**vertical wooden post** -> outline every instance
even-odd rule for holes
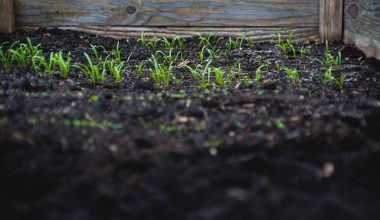
[[[343,36],[343,8],[344,0],[320,0],[320,10],[319,29],[321,40],[323,41],[327,40],[331,42],[334,41],[338,41],[342,40]]]
[[[0,33],[10,33],[14,31],[15,29],[14,13],[13,6],[13,0],[0,0]]]

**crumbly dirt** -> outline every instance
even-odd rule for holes
[[[379,62],[366,58],[354,47],[338,43],[329,46],[332,53],[341,52],[343,57],[342,68],[334,74],[344,73],[346,77],[343,89],[334,84],[324,82],[320,75],[323,70],[315,60],[306,58],[285,60],[273,43],[256,43],[253,48],[234,49],[230,58],[217,60],[215,65],[226,68],[240,59],[243,72],[253,78],[258,65],[255,60],[259,54],[265,60],[276,61],[281,65],[299,69],[301,82],[295,84],[283,73],[276,72],[272,64],[269,74],[264,74],[260,84],[245,85],[237,81],[223,88],[198,89],[195,81],[189,77],[185,68],[176,67],[175,72],[183,85],[161,88],[148,79],[149,72],[145,71],[145,77],[138,78],[134,73],[139,62],[150,58],[152,52],[131,39],[120,41],[124,59],[130,56],[129,67],[121,85],[116,85],[110,78],[103,84],[91,86],[77,70],[71,71],[69,79],[39,77],[30,70],[13,69],[8,73],[0,68],[0,205],[2,219],[77,220],[108,219],[292,219],[376,219],[380,214],[380,178],[378,169],[380,165],[380,86]],[[116,40],[82,33],[57,30],[41,30],[32,32],[17,32],[11,35],[0,35],[0,42],[31,39],[35,43],[41,43],[44,51],[70,51],[75,62],[83,61],[83,52],[88,52],[91,44],[112,48]],[[188,39],[184,55],[191,65],[198,63],[196,39]],[[325,46],[311,42],[311,57],[323,59]],[[166,50],[161,45],[155,50]]]

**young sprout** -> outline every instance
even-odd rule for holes
[[[146,44],[146,48],[147,47],[151,49],[155,49],[157,46],[158,42],[160,42],[160,39],[153,39],[149,40]]]
[[[156,83],[158,85],[164,86],[168,87],[170,84],[171,73],[174,67],[173,66],[172,62],[171,62],[167,65],[163,64],[165,63],[159,64],[157,60],[157,59],[153,54],[151,60],[149,61],[153,64],[153,68],[150,68],[151,75],[153,79]]]
[[[246,45],[250,48],[252,48],[254,45],[253,39],[249,37],[244,37],[244,39],[246,43]]]
[[[143,47],[146,47],[147,43],[145,36],[145,34],[146,33],[142,32],[139,39],[138,38],[137,42],[140,42]]]
[[[110,55],[111,57],[111,59],[115,60],[120,63],[121,61],[122,63],[121,58],[121,51],[119,45],[119,40],[116,45],[115,45],[111,51]],[[129,59],[132,54],[132,52],[128,58],[128,61]]]
[[[221,87],[225,86],[226,82],[224,79],[224,71],[220,68],[214,68],[213,71],[215,78],[216,84]]]
[[[12,64],[12,60],[10,54],[4,51],[3,48],[4,45],[8,43],[7,42],[3,42],[5,43],[0,44],[0,63],[2,67],[3,67],[6,72],[9,72],[11,70]]]
[[[205,50],[207,46],[203,46],[201,50],[201,51],[198,52],[200,62],[202,62],[203,64],[204,58],[204,50]]]
[[[136,67],[136,74],[138,78],[142,78],[143,74],[143,69],[145,62],[146,61],[141,61]]]
[[[101,62],[102,60],[102,53],[107,50],[102,46],[96,46],[91,44],[91,46],[90,44],[91,50],[97,62]],[[98,48],[102,49],[102,51],[100,51],[99,53]]]
[[[214,49],[207,49],[209,48],[206,49],[209,55],[209,58],[213,60],[217,59],[218,58],[220,54],[219,55],[217,54],[218,50],[215,51]]]
[[[301,58],[304,58],[307,54],[307,56],[311,56],[311,51],[309,46],[302,46],[300,50],[300,54]]]
[[[297,69],[290,69],[286,67],[284,69],[287,75],[292,81],[294,83],[296,83],[300,81],[300,79],[299,74]]]
[[[335,68],[339,68],[341,67],[342,57],[341,52],[338,52],[337,56],[333,56],[329,51],[329,44],[327,40],[326,39],[325,46],[326,50],[325,51],[325,62],[324,66],[327,68],[331,67]],[[322,65],[324,63],[318,60]]]
[[[237,77],[237,76],[241,74],[241,64],[239,59],[238,61],[237,61],[230,67],[228,67],[227,78],[227,82],[229,82],[236,79]]]
[[[252,80],[250,79],[248,75],[245,75],[243,78],[242,82],[244,86],[250,86],[248,85],[252,84]]]
[[[241,47],[242,45],[242,43],[244,39],[243,37],[239,37],[235,40],[233,40],[230,36],[229,39],[226,43],[226,46],[228,50],[233,50]]]
[[[43,73],[42,66],[42,65],[40,61],[41,57],[39,56],[33,56],[32,59],[32,68],[36,74],[39,74],[37,75],[42,76],[42,71]]]
[[[99,64],[95,65],[87,53],[84,53],[84,55],[88,63],[87,65],[83,64],[77,64],[73,67],[80,69],[87,79],[90,84],[93,85],[97,83],[98,82],[104,82],[106,74],[106,65],[108,61],[104,61],[101,63],[103,68],[101,73],[100,71]]]
[[[27,54],[29,58],[32,58],[33,56],[42,54],[42,50],[40,50],[41,45],[39,44],[35,46],[31,41],[30,38],[27,38],[27,44],[22,44],[25,48]]]
[[[261,69],[265,67],[265,65],[261,65],[256,69],[255,74],[255,81],[258,85],[260,83],[261,75]]]
[[[125,65],[124,62],[119,63],[117,60],[112,60],[108,62],[108,68],[112,77],[114,78],[117,84],[120,84],[122,80],[122,74],[125,69]],[[103,69],[105,68],[104,66]]]
[[[198,46],[199,48],[203,48],[205,46],[210,46],[211,48],[212,44],[211,46],[211,41],[210,41],[212,37],[212,35],[210,35],[207,37],[201,36],[203,35],[198,34],[198,37],[199,41]]]
[[[292,43],[292,39],[294,32],[295,31],[293,31],[288,34],[288,36],[286,42],[283,41],[280,33],[278,33],[278,37],[277,44],[275,44],[275,47],[281,49],[286,59],[288,59],[288,50],[289,48],[292,53],[293,57],[296,58],[296,50],[293,44]]]
[[[172,41],[171,41],[165,37],[163,37],[163,39],[161,41],[167,49],[171,50],[172,49],[175,47],[176,39],[175,37]]]
[[[29,57],[29,53],[28,53],[26,44],[20,44],[19,48],[15,49],[10,48],[8,51],[8,52],[10,55],[11,59],[11,63],[16,62],[19,66],[20,68],[25,69],[28,67]]]
[[[55,55],[55,62],[58,64],[60,72],[59,73],[62,78],[66,79],[68,78],[68,74],[70,70],[71,66],[71,62],[70,53],[68,53],[66,58],[65,60],[62,54],[62,51],[59,52],[59,53]]]
[[[339,77],[339,78],[336,79],[336,83],[338,87],[342,90],[344,86],[345,76],[342,72]]]
[[[324,75],[324,81],[327,82],[331,82],[335,81],[335,77],[333,75],[332,71],[333,67],[329,67],[326,71]]]
[[[276,61],[275,62],[275,66],[274,66],[277,71],[281,71],[282,69],[281,65]]]
[[[177,36],[173,39],[173,43],[175,46],[176,41],[179,48],[180,49],[182,50],[186,48],[185,41],[186,43],[186,40],[182,38],[181,38],[178,36]]]

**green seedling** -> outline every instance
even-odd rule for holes
[[[108,62],[108,68],[111,75],[113,77],[117,84],[120,84],[122,80],[122,74],[125,69],[125,65],[124,62],[118,63],[120,62],[116,60],[112,60]]]
[[[181,38],[178,36],[177,36],[172,40],[175,41],[176,41],[179,48],[179,49],[184,50],[186,47],[186,40],[182,38]]]
[[[255,81],[258,85],[260,83],[261,77],[261,69],[265,67],[265,65],[261,65],[256,69],[255,74]]]
[[[109,55],[110,55],[111,59],[114,60],[115,60],[120,63],[122,62],[121,59],[121,51],[119,45],[119,40],[115,46],[114,46]],[[131,53],[128,58],[127,61],[129,60],[132,54],[133,53]]]
[[[201,36],[203,35],[198,34],[199,43],[198,44],[198,48],[203,48],[205,46],[210,46],[210,47],[212,46],[211,41],[212,35],[210,35],[207,37]]]
[[[100,98],[98,95],[92,95],[90,98],[92,102],[97,103],[99,102]]]
[[[36,45],[32,45],[34,44],[31,42],[30,38],[27,38],[27,42],[26,46],[24,43],[25,47],[25,48],[29,58],[30,58],[36,55],[42,54],[42,50],[40,49],[41,45],[40,44]]]
[[[252,81],[248,75],[245,75],[242,80],[243,85],[246,86],[250,86],[248,85],[252,84]]]
[[[59,53],[55,55],[55,61],[58,65],[59,69],[59,74],[62,78],[66,79],[68,78],[68,74],[70,70],[71,66],[71,62],[70,53],[68,53],[66,59],[63,57],[62,52],[61,50]]]
[[[96,46],[91,44],[91,46],[90,44],[91,50],[95,58],[95,59],[97,62],[101,62],[103,60],[102,55],[102,53],[106,51],[106,49],[102,46]],[[102,50],[100,51],[98,51],[98,48]]]
[[[203,46],[201,50],[201,51],[198,52],[200,62],[202,62],[203,64],[204,58],[204,51],[207,47],[208,46]]]
[[[139,39],[138,38],[137,42],[140,42],[143,47],[146,47],[147,45],[147,41],[145,37],[145,33],[143,32],[142,32]]]
[[[222,52],[221,51],[219,55],[217,54],[218,52],[218,50],[210,49],[206,48],[208,49],[206,49],[208,53],[210,59],[214,60],[219,58],[219,57]]]
[[[224,71],[220,68],[213,68],[213,72],[215,77],[215,81],[217,85],[221,87],[225,86],[226,82],[224,79]]]
[[[11,59],[11,63],[12,63],[16,62],[20,68],[25,69],[28,67],[29,58],[29,54],[27,50],[27,46],[25,44],[21,44],[19,48],[15,49],[9,49],[8,52],[10,55]]]
[[[230,67],[228,67],[227,76],[227,82],[230,82],[236,79],[241,73],[241,64],[239,59],[238,61],[237,61]]]
[[[292,53],[294,58],[296,58],[296,50],[293,44],[292,43],[292,39],[294,32],[295,31],[293,31],[289,33],[286,41],[284,42],[280,33],[278,33],[277,45],[276,43],[275,46],[275,47],[280,49],[284,55],[287,60],[288,58],[288,48]]]
[[[292,81],[294,83],[296,83],[300,81],[300,79],[299,74],[297,69],[293,69],[285,68],[284,69],[287,75]]]
[[[309,46],[302,46],[300,50],[300,57],[303,58],[306,56],[311,56],[311,51]]]
[[[179,52],[174,56],[172,53],[173,49],[170,49],[168,53],[169,54],[165,54],[165,53],[161,51],[157,51],[155,55],[156,59],[159,55],[160,56],[163,58],[164,62],[173,62],[177,60],[181,60],[182,58],[182,54],[183,53]]]
[[[328,83],[335,81],[335,77],[334,77],[332,72],[333,67],[329,67],[326,71],[324,75],[324,81],[326,82],[330,82]]]
[[[230,37],[229,36],[229,40],[226,42],[226,46],[228,50],[233,50],[239,48],[241,48],[244,38],[242,37],[238,37],[238,38],[234,40]]]
[[[286,128],[286,126],[281,119],[277,119],[275,122],[275,124],[276,128],[282,130]]]
[[[146,48],[147,47],[153,50],[154,49],[155,49],[160,41],[160,39],[153,39],[149,40],[146,44]]]
[[[55,68],[57,63],[56,54],[53,52],[51,52],[48,60],[42,55],[36,55],[32,57],[32,66],[34,70],[37,74],[41,74],[42,72],[42,67],[49,77],[52,77],[54,74]]]
[[[176,40],[174,39],[171,41],[165,37],[163,37],[161,41],[166,48],[170,50],[174,48],[175,46]]]
[[[40,60],[42,59],[46,59],[42,56],[35,56],[33,57],[32,58],[32,68],[36,74],[40,75],[41,77],[42,75],[43,71],[42,67],[43,68],[41,63]]]
[[[143,68],[145,63],[145,61],[141,61],[136,67],[136,74],[138,78],[142,78],[143,74],[143,70],[144,72]]]
[[[339,68],[341,67],[342,57],[341,52],[337,52],[339,53],[335,56],[332,55],[329,51],[329,44],[327,40],[326,39],[325,46],[325,61],[324,66],[327,68],[331,67],[335,68]],[[323,64],[322,62],[318,60],[321,64]]]
[[[277,71],[281,71],[282,69],[281,65],[276,61],[275,62],[274,66],[276,70]]]
[[[84,55],[86,59],[88,64],[87,65],[83,64],[77,64],[73,67],[75,67],[81,70],[84,75],[87,79],[90,84],[93,85],[99,82],[104,82],[106,74],[106,69],[107,61],[103,61],[103,62],[99,64],[95,65],[90,57],[87,53],[84,53]],[[102,65],[103,68],[101,72],[99,65],[102,64]]]
[[[342,90],[344,86],[345,76],[342,72],[339,77],[340,78],[337,78],[335,82],[336,82],[336,85]]]
[[[3,50],[4,45],[8,44],[6,43],[8,42],[3,42],[5,43],[0,44],[0,61],[1,65],[7,73],[8,72],[11,70],[12,64],[12,59],[9,53],[8,53]]]
[[[150,68],[151,75],[153,79],[157,85],[164,86],[168,87],[170,84],[171,73],[174,67],[173,66],[172,62],[171,62],[167,65],[163,63],[158,63],[157,59],[156,57],[152,55],[152,57],[150,60],[153,66],[153,68]]]

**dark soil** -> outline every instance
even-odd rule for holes
[[[271,43],[255,44],[254,48],[234,50],[230,59],[217,61],[219,66],[227,67],[240,58],[243,71],[253,77],[257,66],[254,61],[259,53],[267,60],[271,59],[300,70],[301,82],[293,83],[283,74],[273,72],[263,75],[262,83],[239,87],[237,82],[230,87],[199,90],[185,74],[185,69],[176,68],[176,74],[182,77],[183,84],[179,87],[159,88],[151,80],[134,77],[135,65],[139,62],[150,58],[151,52],[132,39],[119,41],[125,60],[132,51],[129,70],[121,85],[116,85],[110,80],[100,85],[90,86],[78,71],[73,71],[68,80],[37,77],[32,71],[15,68],[8,74],[0,68],[0,219],[72,220],[113,219],[353,219],[378,219],[380,215],[380,81],[379,62],[366,58],[354,47],[342,44],[330,45],[331,52],[341,51],[343,56],[342,72],[346,75],[344,88],[340,89],[334,84],[324,83],[316,73],[322,71],[319,63],[309,59],[284,59]],[[33,42],[42,44],[45,51],[70,51],[75,61],[83,60],[83,54],[93,44],[112,48],[116,40],[80,33],[55,30],[41,30],[0,36],[0,41],[25,41],[28,36]],[[195,50],[196,39],[188,39],[185,57],[194,65],[198,62]],[[323,60],[324,45],[311,43],[311,55]]]

